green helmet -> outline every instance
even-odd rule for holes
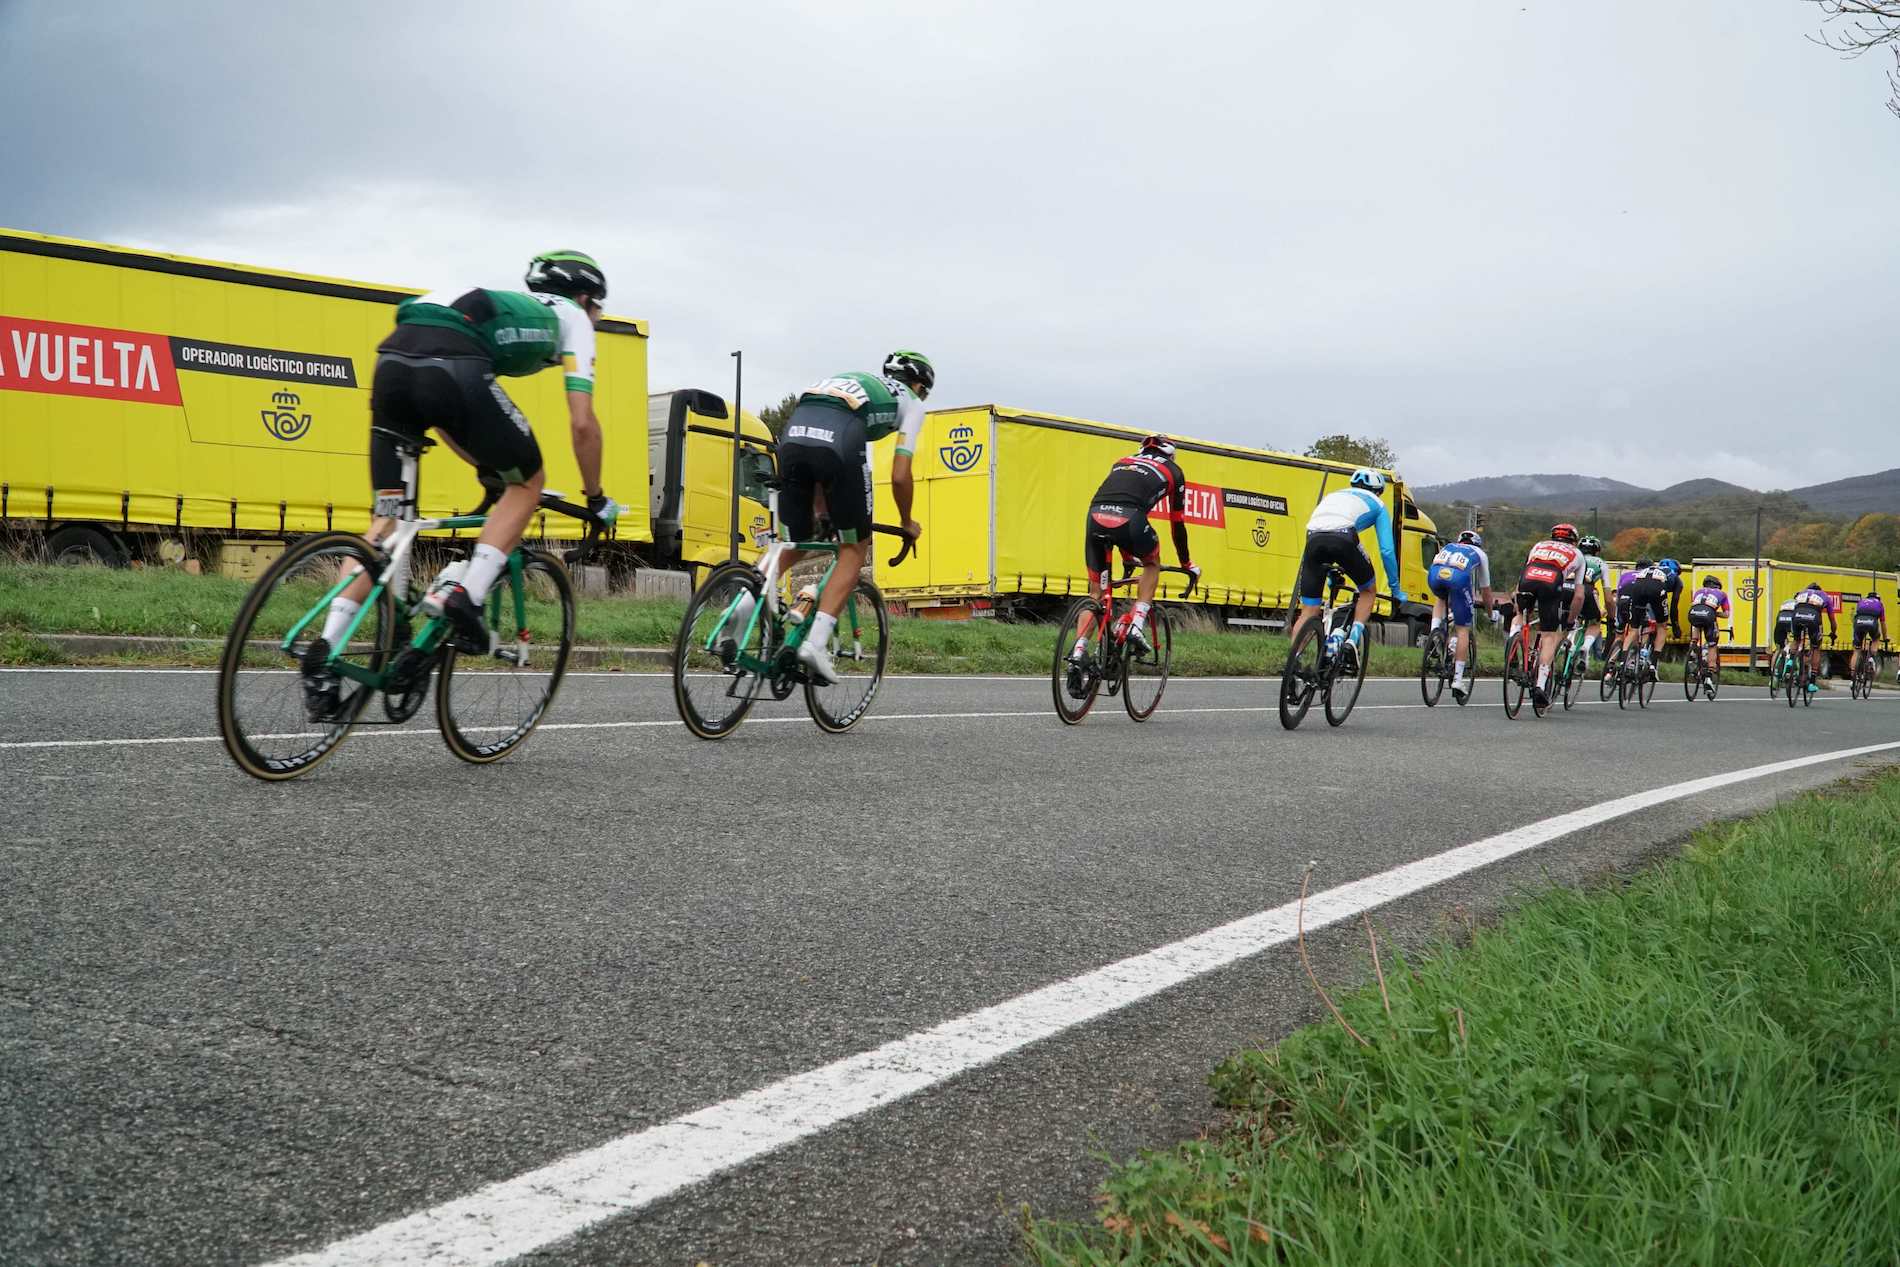
[[[927,396],[934,386],[935,372],[931,362],[923,353],[907,349],[900,349],[888,355],[883,366],[883,374],[887,377],[897,378],[907,382],[916,390],[920,398]]]
[[[532,292],[558,294],[578,301],[586,297],[604,305],[608,292],[604,272],[593,258],[581,252],[569,250],[558,250],[538,255],[532,259],[525,277],[526,288]]]

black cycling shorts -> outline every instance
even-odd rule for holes
[[[1614,604],[1614,623],[1618,629],[1626,628],[1630,624],[1632,616],[1632,604],[1627,590],[1620,590],[1615,593]]]
[[[496,473],[505,484],[524,484],[542,470],[542,456],[527,419],[501,387],[484,356],[425,355],[385,349],[378,355],[371,388],[372,425],[418,439],[432,427],[443,432],[481,468]],[[370,439],[370,478],[374,491],[402,488],[401,461],[393,438],[373,430]],[[384,346],[397,341],[399,336],[422,327],[403,327]],[[454,338],[450,331],[436,332]]]
[[[1798,632],[1806,632],[1810,647],[1820,646],[1822,618],[1818,610],[1804,612],[1797,610],[1791,620],[1791,635]]]
[[[1857,648],[1866,640],[1873,640],[1878,641],[1880,636],[1880,621],[1874,617],[1857,616],[1855,620],[1853,638],[1854,644]]]
[[[1336,564],[1357,589],[1364,590],[1372,584],[1375,576],[1373,563],[1366,555],[1355,532],[1317,531],[1308,534],[1298,574],[1298,596],[1303,604],[1311,606],[1322,604],[1329,569]]]
[[[1560,582],[1526,579],[1520,582],[1519,595],[1523,610],[1528,613],[1534,609],[1540,632],[1557,631],[1567,614],[1574,590],[1566,591]]]
[[[1623,593],[1627,596],[1630,606],[1629,622],[1643,627],[1651,622],[1661,623],[1665,616],[1664,598],[1665,590],[1664,583],[1659,581],[1636,581]]]
[[[1092,586],[1099,583],[1109,567],[1111,550],[1117,547],[1146,566],[1159,563],[1160,545],[1158,537],[1143,508],[1109,503],[1099,503],[1091,506],[1085,521],[1085,563]]]
[[[1790,635],[1792,623],[1792,618],[1778,617],[1775,623],[1773,638],[1775,647],[1779,648],[1785,645]]]
[[[1688,622],[1691,629],[1701,631],[1713,641],[1716,635],[1719,613],[1716,609],[1704,607],[1692,607],[1688,614]]]
[[[794,541],[815,541],[814,489],[823,488],[826,512],[841,541],[847,545],[870,538],[873,519],[873,483],[867,448],[855,463],[828,445],[782,441],[777,454],[780,480],[779,516],[788,538]]]
[[[1587,624],[1600,621],[1603,617],[1597,594],[1597,587],[1593,585],[1586,590],[1583,605],[1579,614],[1579,621]]]

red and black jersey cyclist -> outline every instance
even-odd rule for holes
[[[1532,696],[1539,710],[1549,705],[1548,681],[1555,649],[1560,633],[1574,626],[1583,605],[1586,591],[1582,583],[1585,557],[1580,549],[1577,529],[1567,522],[1553,526],[1549,538],[1531,547],[1517,590],[1526,607],[1520,617],[1527,620],[1535,613],[1539,628],[1539,665]]]
[[[1143,440],[1137,453],[1119,459],[1092,498],[1085,525],[1085,560],[1091,595],[1098,603],[1104,601],[1112,550],[1117,548],[1142,565],[1128,640],[1144,655],[1151,651],[1144,627],[1160,577],[1160,541],[1147,516],[1165,500],[1171,517],[1172,543],[1181,566],[1190,574],[1190,588],[1199,582],[1200,569],[1190,561],[1185,512],[1186,479],[1174,458],[1176,445],[1164,435],[1150,435]],[[1080,619],[1070,660],[1080,663],[1086,655],[1086,641],[1093,629],[1095,615],[1086,612]]]

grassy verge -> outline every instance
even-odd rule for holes
[[[1119,1166],[1106,1181],[1099,1223],[1031,1222],[1028,1253],[1037,1264],[1800,1263],[1894,1262],[1900,1228],[1900,776],[1885,775],[1844,793],[1805,796],[1755,819],[1702,832],[1683,857],[1610,891],[1547,894],[1459,950],[1445,945],[1409,965],[1384,956],[1389,1007],[1375,986],[1337,1001],[1364,1046],[1334,1022],[1304,1029],[1273,1048],[1234,1055],[1210,1079],[1227,1124],[1213,1136]]]
[[[222,640],[248,589],[249,583],[164,569],[128,570],[20,566],[0,568],[0,663],[216,664],[216,648],[160,647],[80,657],[31,636],[43,633]],[[892,672],[1039,674],[1049,672],[1055,631],[1048,625],[987,621],[949,622],[896,618],[892,623],[889,665]],[[1217,631],[1205,617],[1190,612],[1175,638],[1173,665],[1179,675],[1272,675],[1282,668],[1288,641],[1275,633]],[[578,637],[583,644],[612,647],[671,647],[683,615],[683,601],[618,597],[583,597],[578,610]],[[1409,648],[1374,646],[1371,673],[1404,676],[1417,672],[1418,652]],[[1480,665],[1495,674],[1503,660],[1495,642],[1480,647]]]

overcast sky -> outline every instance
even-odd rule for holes
[[[613,310],[651,321],[651,386],[731,387],[731,349],[747,349],[747,403],[755,406],[900,345],[924,348],[940,367],[936,404],[993,401],[1256,445],[1299,448],[1336,429],[1389,437],[1413,481],[1571,469],[1655,486],[1698,475],[1783,488],[1900,465],[1890,391],[1900,188],[1900,122],[1885,112],[1884,56],[1846,63],[1806,41],[1820,14],[1802,0],[1417,0],[1181,2],[755,3],[175,3],[0,0],[0,225],[392,283],[512,285],[532,252],[570,246],[595,253],[610,274]]]

